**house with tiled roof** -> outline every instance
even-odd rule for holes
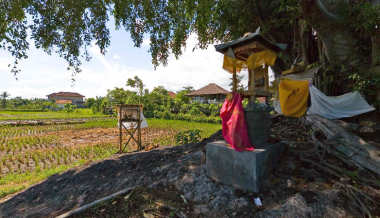
[[[230,92],[221,87],[214,83],[211,83],[206,86],[187,94],[186,96],[191,97],[193,102],[215,104],[222,103],[224,102],[225,98]]]
[[[82,106],[84,102],[84,96],[78,93],[72,92],[56,92],[58,93],[54,93],[47,95],[48,99],[49,100],[54,102],[59,106],[63,106],[66,104],[73,104],[78,106]]]
[[[176,97],[176,93],[171,91],[168,91],[168,95],[172,98],[174,99]]]

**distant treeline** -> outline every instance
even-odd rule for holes
[[[127,80],[126,86],[130,89],[116,88],[107,91],[107,95],[100,97],[86,99],[83,107],[91,109],[94,114],[98,113],[109,114],[115,113],[115,105],[120,104],[142,104],[144,108],[144,115],[148,118],[157,118],[175,120],[183,120],[200,122],[219,123],[220,121],[219,112],[222,104],[208,104],[192,103],[190,98],[185,95],[194,90],[192,87],[184,87],[174,95],[169,95],[169,91],[162,86],[155,87],[152,91],[144,88],[144,83],[137,77]],[[44,99],[24,99],[20,97],[10,98],[8,93],[2,98],[0,110],[34,112],[63,110],[67,112],[73,112],[77,107],[70,105],[66,105],[62,108],[58,107],[55,103]]]

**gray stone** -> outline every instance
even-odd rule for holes
[[[270,116],[268,107],[266,105],[262,104],[250,103],[245,110],[245,119],[247,124],[247,128],[249,139],[250,137],[250,142],[257,148],[263,148],[263,147],[267,142],[270,135],[270,130],[272,121]]]
[[[206,161],[207,175],[214,180],[224,184],[231,185],[235,188],[256,192],[259,192],[264,180],[273,169],[278,161],[281,153],[285,147],[283,144],[279,143],[270,145],[266,145],[266,149],[256,149],[253,151],[247,151],[239,152],[234,150],[227,145],[225,141],[218,141],[206,144]]]
[[[209,212],[208,206],[205,204],[201,204],[203,205],[195,205],[194,208],[194,214],[205,214]]]

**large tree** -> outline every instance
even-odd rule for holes
[[[296,61],[306,64],[317,62],[333,67],[335,71],[355,71],[363,66],[372,66],[372,68],[364,67],[366,72],[379,72],[380,59],[379,24],[380,0],[359,1],[355,0],[183,0],[24,0],[0,1],[0,47],[8,50],[15,58],[14,73],[18,72],[17,64],[20,59],[26,58],[30,40],[34,40],[34,45],[48,53],[55,52],[67,60],[70,69],[79,72],[82,61],[88,59],[87,48],[93,40],[104,54],[110,43],[110,34],[107,23],[112,15],[118,29],[124,29],[130,33],[136,46],[140,46],[145,36],[150,38],[150,51],[153,65],[166,64],[168,56],[171,52],[177,57],[181,54],[181,50],[190,34],[195,33],[198,37],[198,47],[204,48],[211,43],[235,39],[247,32],[252,32],[260,25],[264,36],[273,41],[288,44],[288,50],[281,56],[285,64],[282,68],[287,68]],[[345,69],[338,68],[346,65]]]
[[[1,98],[1,102],[2,108],[5,108],[7,103],[6,100],[7,102],[7,98],[11,95],[5,91],[3,92],[2,92],[0,96]]]

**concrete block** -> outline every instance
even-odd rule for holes
[[[208,176],[214,180],[224,184],[231,185],[236,188],[243,190],[250,191],[258,193],[264,181],[271,172],[278,162],[281,154],[285,147],[282,143],[272,144],[265,145],[265,149],[256,149],[253,151],[247,151],[239,152],[234,150],[223,141],[217,141],[206,144],[206,167]]]

